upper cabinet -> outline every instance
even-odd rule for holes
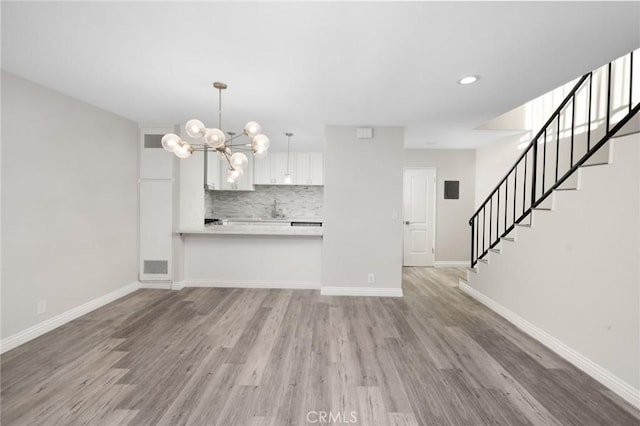
[[[294,175],[293,168],[293,163],[295,163],[295,154],[290,152],[289,156],[285,153],[281,152],[277,152],[272,154],[272,176],[276,185],[295,184],[293,180]],[[290,174],[292,179],[290,183],[285,182],[285,176],[288,172]]]
[[[291,185],[323,185],[323,154],[318,152],[310,153],[296,152],[289,155],[288,168],[287,165],[287,153],[279,152],[271,153],[264,159],[259,159],[255,161],[255,185],[288,185],[285,181],[285,176],[288,171],[292,178]]]
[[[297,153],[296,156],[295,181],[297,185],[323,185],[323,154],[318,152],[314,152],[310,153]]]
[[[207,177],[206,183],[207,185],[207,189],[217,190],[221,189],[221,175],[220,158],[219,154],[215,151],[209,151],[208,149],[206,157],[206,164],[205,168]]]
[[[271,164],[273,159],[273,155],[267,155],[267,157],[260,159],[255,159],[254,164],[254,183],[262,185],[270,185],[275,184],[272,175],[272,169]]]
[[[207,189],[212,190],[229,190],[250,191],[254,190],[254,159],[252,155],[247,155],[248,159],[248,163],[243,175],[234,182],[228,182],[229,163],[215,151],[208,151],[207,172]]]
[[[266,158],[255,160],[255,184],[266,185],[281,185],[285,184],[284,179],[288,169],[292,177],[294,176],[293,169],[295,162],[295,154],[291,153],[289,157],[289,167],[287,167],[287,153],[277,152],[268,154]]]

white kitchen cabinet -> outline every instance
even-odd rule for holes
[[[291,164],[295,162],[295,154],[291,153],[288,158],[287,152],[277,152],[272,154],[273,158],[272,163],[272,177],[275,185],[284,185],[289,183],[285,183],[285,176],[288,170],[293,179],[294,173],[293,168],[293,164]],[[287,161],[290,162],[287,168]],[[293,180],[289,184],[294,184]]]
[[[310,155],[310,162],[309,185],[324,185],[324,172],[323,153],[319,152],[311,152]]]
[[[289,154],[289,165],[288,169],[292,179],[291,185],[323,185],[323,154],[318,152],[297,152]],[[284,180],[287,172],[287,152],[270,153],[266,158],[256,160],[255,165],[255,184],[260,185],[286,185]]]
[[[207,189],[212,190],[217,190],[221,189],[221,172],[220,157],[217,151],[207,151],[207,159],[208,157],[207,166]]]
[[[295,183],[298,185],[323,185],[323,153],[311,152],[313,153],[296,153],[296,178]]]
[[[227,160],[218,156],[219,160],[220,180],[219,189],[224,190],[254,191],[254,159],[252,154],[248,154],[248,163],[244,170],[244,174],[233,183],[228,182],[229,164]]]
[[[261,185],[285,185],[285,175],[287,172],[287,152],[277,152],[268,154],[265,158],[255,160],[255,178],[254,183]],[[295,153],[291,153],[289,160],[289,172],[293,179],[295,175],[294,171],[295,167]]]
[[[254,183],[260,185],[270,185],[274,184],[271,172],[271,166],[272,156],[268,154],[265,158],[259,159],[255,159],[254,166]]]
[[[301,152],[296,154],[295,158],[296,162],[296,170],[294,182],[297,185],[305,185],[309,184],[310,175],[310,153],[303,153]]]

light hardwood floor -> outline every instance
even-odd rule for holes
[[[1,416],[2,425],[70,424],[139,425],[153,424],[277,425],[328,424],[319,422],[340,416],[341,424],[374,425],[471,425],[494,424],[639,425],[638,412],[594,381],[455,288],[461,269],[404,268],[404,298],[346,297],[321,297],[318,291],[189,288],[180,291],[140,290],[2,355]]]

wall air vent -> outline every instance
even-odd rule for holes
[[[163,135],[149,134],[145,134],[144,137],[144,148],[163,148],[161,142]]]
[[[373,128],[357,128],[357,138],[360,139],[372,139],[373,137]]]
[[[143,271],[144,274],[168,274],[168,260],[144,260]]]
[[[459,199],[459,181],[444,181],[444,199]]]

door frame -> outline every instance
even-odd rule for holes
[[[404,230],[405,213],[404,209],[405,205],[404,193],[405,175],[407,170],[432,170],[434,175],[434,188],[432,200],[433,202],[432,208],[433,218],[431,229],[433,237],[433,260],[434,258],[433,268],[436,264],[436,245],[437,237],[436,233],[437,209],[437,198],[438,194],[437,187],[438,187],[437,180],[437,167],[433,166],[418,167],[414,166],[406,167],[403,168],[403,192],[402,203],[403,207],[402,214],[402,221],[403,225],[402,230],[403,247],[402,262],[402,266],[405,267],[404,263],[405,259],[404,254],[404,250],[405,228]]]

